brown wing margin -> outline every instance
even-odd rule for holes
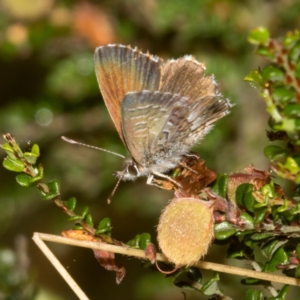
[[[191,103],[200,98],[207,96],[211,96],[217,94],[217,87],[215,82],[213,76],[205,76],[205,68],[204,64],[197,61],[191,56],[187,55],[183,57],[176,60],[169,60],[162,65],[161,72],[161,77],[160,92],[169,92],[173,94],[178,94],[189,99],[188,102]]]

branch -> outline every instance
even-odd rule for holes
[[[86,248],[95,249],[116,253],[124,255],[131,256],[148,260],[143,250],[135,249],[129,247],[123,246],[119,246],[98,242],[100,243],[84,241],[80,241],[60,236],[53,235],[41,233],[34,233],[33,237],[34,241],[41,239],[41,240],[82,247]],[[200,261],[194,266],[201,269],[213,270],[213,271],[255,278],[267,281],[271,281],[291,285],[300,286],[300,279],[277,275],[251,270],[230,266],[208,262]],[[157,253],[156,258],[157,261],[161,261],[166,263],[170,263],[163,254]]]

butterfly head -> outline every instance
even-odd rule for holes
[[[117,177],[125,181],[130,180],[134,181],[135,180],[139,177],[142,176],[139,165],[132,159],[134,158],[126,158],[124,162],[124,170],[122,171],[118,171],[116,174]]]

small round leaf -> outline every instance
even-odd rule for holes
[[[285,155],[285,151],[282,147],[275,145],[271,145],[266,147],[265,146],[264,152],[265,156],[271,160],[271,161],[275,160],[279,158],[281,158]]]
[[[25,166],[23,162],[19,159],[14,159],[8,156],[3,160],[3,164],[4,168],[5,168],[10,171],[17,172],[23,172],[25,168]]]
[[[265,44],[269,39],[269,31],[264,27],[260,27],[253,29],[250,33],[248,37],[248,41],[253,44]]]
[[[16,176],[16,180],[19,185],[25,187],[27,187],[31,185],[32,181],[31,182],[32,177],[26,174],[22,173],[23,174],[19,174]]]

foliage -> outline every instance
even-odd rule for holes
[[[262,147],[266,146],[263,101],[257,101],[257,92],[241,79],[257,64],[265,66],[267,59],[254,57],[245,37],[250,29],[261,24],[270,28],[272,36],[281,36],[285,31],[299,27],[299,1],[272,2],[234,1],[172,1],[106,0],[100,1],[1,0],[0,21],[1,34],[0,45],[1,106],[0,113],[0,133],[12,132],[25,152],[30,152],[28,142],[37,143],[42,154],[41,161],[45,168],[44,177],[46,182],[58,177],[61,184],[60,190],[66,200],[77,195],[75,214],[80,216],[87,205],[96,229],[100,220],[108,216],[113,220],[113,235],[120,240],[129,240],[139,232],[149,231],[154,238],[159,212],[171,196],[166,192],[145,186],[144,181],[121,184],[110,207],[105,202],[115,184],[114,171],[121,169],[121,162],[115,157],[64,144],[59,138],[63,134],[92,145],[97,145],[124,154],[124,148],[117,135],[101,98],[94,73],[93,52],[96,46],[111,43],[121,43],[136,46],[145,51],[167,58],[190,54],[206,64],[207,74],[214,73],[220,89],[235,104],[229,117],[224,118],[202,142],[197,150],[210,168],[218,172],[230,172],[242,169],[251,162],[260,168],[266,170],[268,161],[262,154]],[[2,247],[13,248],[15,237],[21,232],[30,241],[34,230],[59,234],[66,225],[64,215],[58,213],[52,201],[37,201],[42,196],[32,188],[26,188],[13,184],[15,175],[0,167],[1,186],[0,191],[0,238]],[[84,255],[78,247],[60,248],[59,257],[84,286],[94,285],[90,291],[93,298],[118,298],[120,293],[126,293],[131,299],[176,298],[181,292],[158,274],[146,270],[129,272],[121,286],[116,289],[113,274],[107,274],[96,264],[92,255]],[[34,282],[40,290],[51,289],[55,294],[67,299],[74,296],[33,245],[27,250],[31,265],[27,272],[34,276]],[[239,290],[233,285],[222,285],[223,275],[220,286],[231,294],[238,293],[235,298],[242,298],[242,285]],[[219,246],[211,248],[208,260],[214,259],[214,255],[225,258],[225,252]],[[228,176],[223,175],[224,185],[217,188],[226,196]],[[188,299],[199,299],[199,293],[185,290]],[[274,145],[281,152],[282,141],[276,141]],[[290,198],[291,190],[288,186],[284,189]],[[130,260],[131,268],[139,263]],[[4,152],[0,152],[0,157],[4,159]],[[218,241],[221,245],[229,240]],[[89,276],[82,271],[87,269]]]
[[[300,277],[299,216],[300,211],[299,196],[300,172],[299,166],[300,162],[300,141],[299,137],[300,125],[298,125],[300,110],[298,103],[300,99],[300,36],[298,31],[288,33],[282,42],[270,39],[268,30],[262,27],[253,30],[249,36],[249,42],[258,45],[257,53],[271,60],[272,64],[263,68],[249,73],[245,79],[259,89],[266,103],[267,110],[270,114],[269,125],[271,129],[267,134],[271,142],[280,142],[280,146],[275,144],[266,147],[264,152],[271,162],[271,171],[279,178],[291,181],[295,186],[286,191],[271,178],[270,173],[258,170],[253,167],[248,167],[242,172],[229,175],[219,175],[206,194],[209,200],[214,200],[217,207],[214,211],[215,219],[215,234],[216,242],[221,241],[229,244],[227,256],[231,258],[248,260],[254,269],[264,272],[273,272],[279,269],[288,276]],[[44,183],[44,173],[42,165],[36,163],[40,153],[38,145],[34,144],[29,152],[23,153],[11,135],[7,134],[3,137],[8,141],[1,148],[8,154],[2,165],[7,169],[19,173],[16,177],[17,183],[24,187],[35,185],[41,193],[44,200],[52,200],[70,217],[69,221],[75,222],[75,229],[84,229],[94,236],[107,243],[121,243],[111,238],[111,232],[112,226],[109,218],[104,218],[95,229],[94,224],[88,206],[79,214],[75,213],[76,203],[76,197],[65,201],[61,200],[58,180]],[[223,297],[217,283],[221,278],[217,275],[206,283],[201,283],[202,277],[198,269],[192,268],[178,270],[173,276],[175,284],[181,287],[186,286],[192,287],[211,297]],[[151,241],[148,232],[138,235],[128,243],[131,247],[145,249]],[[271,284],[258,279],[246,278],[241,281],[246,285],[256,285],[271,286]],[[287,285],[278,292],[273,291],[272,297],[267,299],[285,299],[289,289]],[[249,289],[246,294],[246,299],[262,299],[263,293],[254,289]],[[181,173],[176,171],[175,179]],[[260,250],[258,255],[256,249]]]

